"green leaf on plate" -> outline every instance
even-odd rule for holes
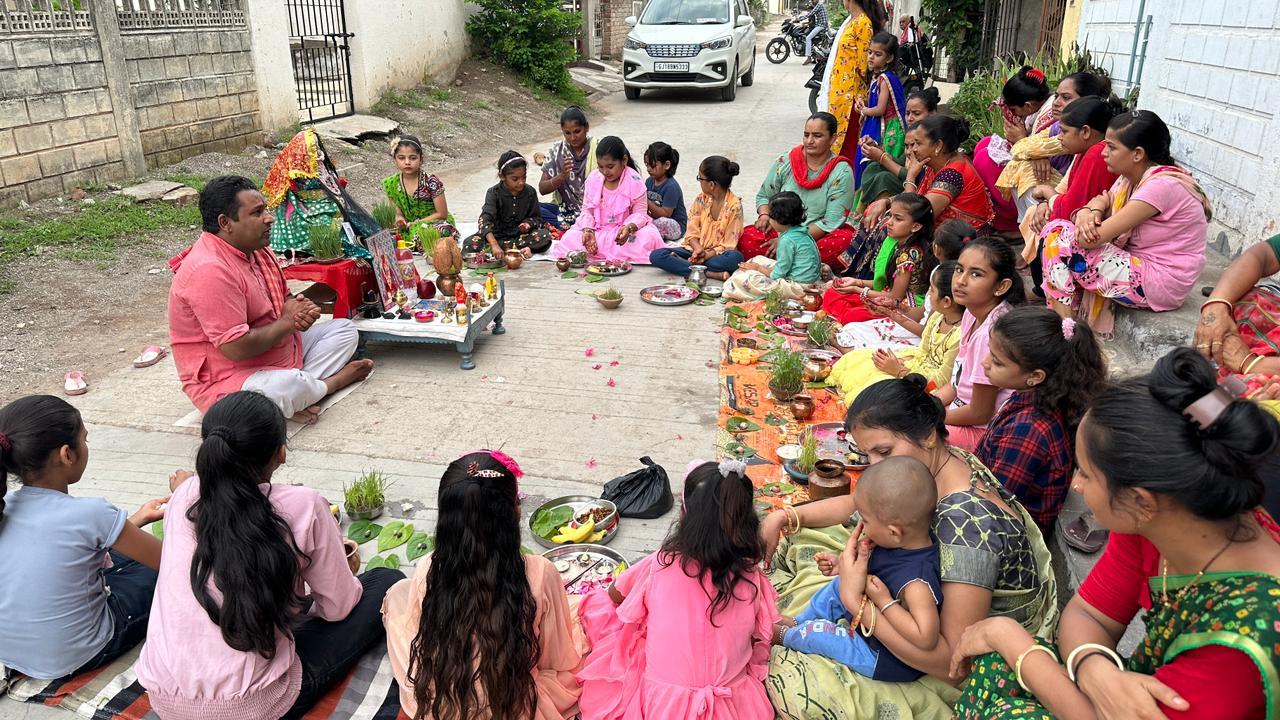
[[[432,551],[435,545],[434,537],[424,532],[416,532],[409,540],[405,552],[407,560],[414,561]]]
[[[151,524],[150,530],[154,537],[160,540],[163,540],[164,534],[163,520],[157,520]]]
[[[378,537],[383,528],[369,520],[360,520],[352,523],[348,531],[348,538],[360,544],[364,544]]]
[[[593,274],[589,274],[584,278],[587,283],[593,283],[604,282],[609,279],[605,276]]]
[[[784,418],[772,413],[768,413],[765,419],[765,423],[772,426],[782,426],[788,424],[788,421]]]
[[[561,275],[562,279],[576,279],[579,275],[578,271],[574,270],[566,271]]]
[[[754,432],[760,430],[761,426],[745,418],[735,416],[728,419],[726,423],[726,430],[732,433],[739,433]]]
[[[376,556],[370,559],[366,565],[366,571],[380,568],[399,569],[400,565],[400,558],[396,555],[393,554],[384,556]]]
[[[531,531],[544,538],[551,538],[563,526],[572,521],[574,517],[574,511],[572,507],[567,505],[562,505],[551,508],[544,508],[537,510],[531,520]]]
[[[738,317],[744,318],[748,317],[748,312],[742,307],[738,305],[734,305],[726,307],[726,313]]]
[[[400,521],[394,521],[387,524],[378,535],[378,552],[384,552],[401,546],[408,542],[414,531],[414,526]]]

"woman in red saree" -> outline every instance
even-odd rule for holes
[[[770,229],[768,205],[770,199],[779,192],[790,191],[798,194],[805,207],[805,224],[818,247],[822,262],[833,266],[852,241],[854,231],[846,224],[855,193],[853,171],[847,159],[832,152],[832,145],[838,124],[835,117],[829,113],[819,112],[810,117],[805,125],[803,143],[777,159],[768,173],[756,197],[757,219],[753,226],[747,227],[739,240],[738,249],[748,261],[757,256],[773,257],[777,246],[777,234]]]

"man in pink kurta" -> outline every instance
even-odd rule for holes
[[[337,319],[318,325],[319,308],[301,296],[291,296],[268,239],[273,216],[267,211],[264,197],[249,180],[231,175],[212,179],[201,194],[200,203],[204,231],[193,246],[169,261],[176,274],[170,291],[168,311],[173,355],[184,391],[202,412],[223,396],[242,389],[260,392],[278,404],[285,416],[313,422],[318,411],[313,406],[330,393],[366,377],[372,368],[371,360],[352,361],[359,335],[349,320]]]

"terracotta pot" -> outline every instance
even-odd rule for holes
[[[812,397],[805,395],[796,395],[790,399],[790,408],[794,418],[798,421],[804,422],[808,420],[814,415],[816,408],[815,402]]]
[[[623,298],[619,298],[609,299],[597,297],[598,302],[607,309],[615,309],[619,307],[623,300]]]
[[[523,264],[524,260],[523,254],[518,250],[513,249],[507,251],[505,254],[504,261],[508,270],[513,270],[517,269]]]
[[[555,265],[558,271],[562,272],[566,272],[570,269],[571,265],[571,261],[567,258],[561,258],[556,260]]]
[[[456,286],[462,282],[460,275],[454,274],[449,275],[438,275],[436,282],[437,288],[446,298],[454,296]]]
[[[806,290],[801,302],[804,308],[809,311],[816,312],[822,309],[822,296],[815,290]]]
[[[811,500],[816,500],[845,495],[849,494],[851,484],[843,464],[834,460],[824,459],[818,461],[813,472],[809,476],[809,494]]]

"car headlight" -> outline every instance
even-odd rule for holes
[[[703,43],[701,43],[701,48],[712,50],[717,50],[729,48],[732,43],[732,38],[727,36]]]
[[[627,36],[624,41],[624,48],[631,50],[642,50],[646,48],[647,44],[631,36]]]

